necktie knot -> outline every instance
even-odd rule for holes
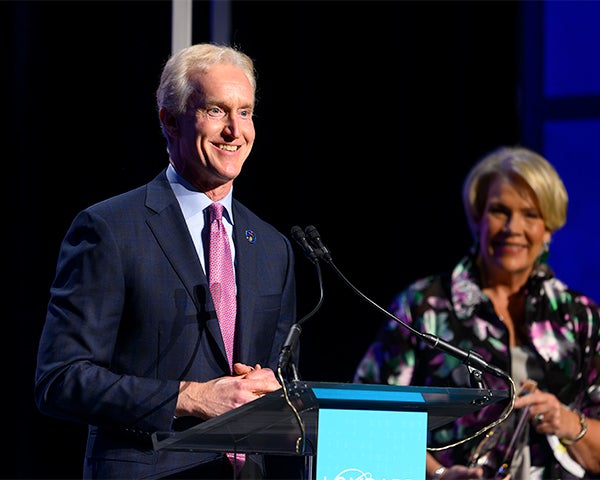
[[[209,206],[209,210],[210,222],[211,223],[216,220],[220,220],[222,219],[223,205],[219,203],[215,202]]]

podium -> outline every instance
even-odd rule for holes
[[[306,456],[307,477],[320,480],[353,479],[393,480],[424,479],[428,431],[487,406],[509,398],[508,391],[464,388],[416,387],[343,383],[314,382],[295,380],[286,384],[287,395],[280,389],[219,416],[180,432],[157,432],[152,435],[153,445],[156,450],[190,451],[209,451]]]

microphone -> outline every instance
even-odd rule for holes
[[[318,254],[308,241],[305,232],[298,226],[293,226],[291,230],[291,235],[294,239],[301,247],[306,257],[314,264],[317,271],[319,286],[319,300],[313,309],[305,316],[291,326],[286,339],[280,351],[277,370],[282,371],[290,362],[291,355],[297,345],[302,330],[301,325],[319,310],[323,302],[324,296],[324,292],[321,268],[320,267]],[[294,380],[298,380],[297,366],[292,363],[291,367]]]
[[[319,259],[317,254],[312,246],[308,242],[305,233],[300,226],[294,225],[291,230],[291,235],[294,240],[300,245],[305,255],[313,264],[317,265]]]
[[[358,295],[379,310],[404,327],[431,347],[437,349],[454,357],[466,365],[470,372],[475,383],[479,384],[479,388],[483,387],[481,379],[481,372],[473,370],[478,369],[489,373],[512,383],[511,377],[504,371],[486,362],[480,355],[473,351],[469,350],[468,352],[445,341],[435,335],[418,331],[370,299],[351,283],[336,266],[329,251],[323,243],[318,232],[313,225],[306,227],[306,233],[310,240],[322,255],[338,276]]]
[[[327,262],[331,264],[333,260],[331,255],[329,251],[323,243],[317,230],[313,225],[308,225],[305,229],[306,234],[309,238],[311,242],[318,250],[321,255]]]
[[[467,351],[457,347],[432,334],[419,332],[419,337],[432,348],[438,349],[460,360],[468,367],[475,367],[492,374],[500,378],[506,379],[510,378],[508,374],[502,370],[488,363],[477,353],[471,350]],[[392,315],[392,318],[406,327],[410,327],[396,317]],[[477,373],[475,373],[477,383],[481,383]],[[479,388],[483,388],[481,385]]]

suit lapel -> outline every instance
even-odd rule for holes
[[[172,266],[195,305],[202,318],[206,320],[206,327],[219,347],[226,363],[225,350],[214,307],[209,291],[207,277],[198,258],[184,218],[176,198],[163,171],[163,173],[148,184],[147,191],[146,206],[154,210],[155,215],[149,217],[147,221],[148,225],[164,252],[169,262]]]

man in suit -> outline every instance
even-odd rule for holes
[[[230,459],[225,453],[154,450],[151,440],[152,433],[176,430],[220,415],[281,387],[275,374],[279,353],[296,315],[294,260],[290,241],[232,197],[232,186],[252,148],[255,136],[253,118],[256,84],[253,60],[235,48],[199,43],[175,53],[165,65],[157,92],[159,117],[169,156],[169,166],[146,185],[88,207],[75,217],[62,243],[38,353],[35,392],[38,407],[44,414],[89,425],[83,477],[112,479],[203,478],[262,478],[265,459],[252,455]],[[223,219],[233,257],[236,305],[233,359],[229,361],[209,284],[208,206],[216,201],[224,207]]]

